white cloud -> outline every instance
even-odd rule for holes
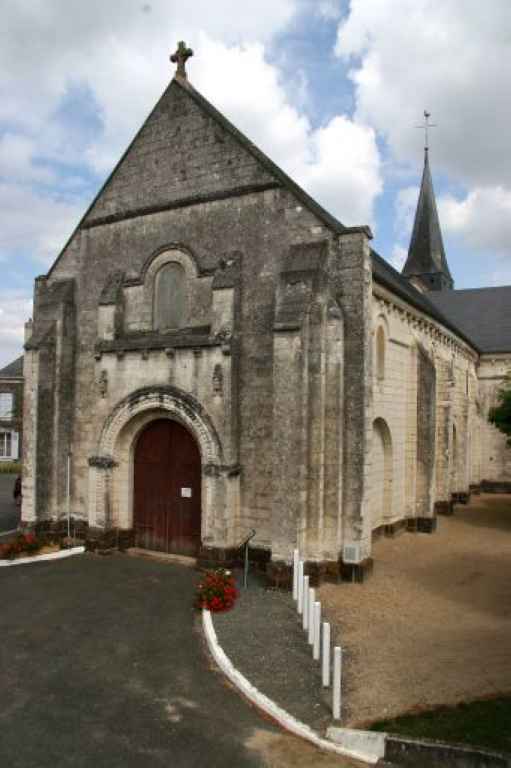
[[[459,236],[466,247],[480,253],[509,254],[510,241],[511,159],[507,139],[511,126],[511,100],[506,97],[504,90],[511,77],[509,42],[511,38],[511,3],[507,0],[493,0],[483,12],[480,0],[351,0],[347,16],[339,23],[336,54],[352,66],[350,76],[355,86],[356,119],[373,126],[386,138],[394,162],[389,173],[404,165],[419,170],[423,133],[415,128],[422,120],[423,109],[428,109],[438,127],[430,133],[432,171],[439,176],[441,171],[465,191],[465,195],[443,198],[439,217],[444,231]],[[400,193],[396,210],[396,228],[402,238],[412,223],[411,190],[407,188]]]
[[[266,61],[264,47],[259,44],[228,47],[203,35],[201,39],[201,49],[205,54],[205,61],[213,61],[214,65],[198,66],[193,83],[252,140],[323,205],[346,224],[373,223],[373,204],[382,187],[379,155],[373,129],[343,116],[336,116],[324,126],[313,130],[307,117],[291,105],[279,77],[278,69]]]
[[[403,267],[407,257],[407,249],[402,246],[398,244],[393,247],[391,258],[390,262],[396,270],[401,271]]]
[[[77,223],[84,209],[84,203],[69,203],[47,195],[42,195],[23,185],[14,183],[0,183],[0,260],[5,261],[10,255],[12,260],[17,254],[29,254],[47,268],[56,256]]]
[[[320,0],[315,7],[318,15],[328,21],[333,21],[338,19],[341,17],[342,13],[339,0]]]
[[[35,144],[34,140],[22,135],[6,132],[0,139],[0,176],[4,178],[16,178],[23,182],[52,183],[55,179],[55,175],[49,168],[35,165],[33,159]]]
[[[35,155],[67,163],[84,163],[101,177],[112,168],[171,77],[174,67],[168,60],[171,40],[186,39],[196,52],[187,65],[191,82],[314,196],[347,224],[372,223],[373,200],[381,191],[379,156],[372,128],[339,115],[318,130],[313,130],[307,116],[291,104],[277,67],[267,62],[264,44],[289,21],[299,4],[298,0],[263,0],[257,6],[247,3],[241,14],[236,0],[219,0],[213,13],[206,1],[170,7],[162,1],[149,3],[142,13],[140,3],[127,0],[121,18],[114,7],[95,0],[85,6],[75,1],[63,5],[54,1],[41,4],[22,4],[8,13],[9,34],[0,31],[0,63],[6,75],[0,93],[0,119],[11,120],[20,130],[3,137],[0,154],[8,159],[11,195],[3,187],[0,193],[8,203],[1,215],[5,226],[0,243],[4,250],[32,243],[36,258],[47,261],[55,255],[85,208],[64,199],[67,178],[58,184],[60,195],[44,195],[35,188],[23,191],[21,184],[50,181],[48,168],[34,162]],[[69,141],[59,107],[72,86],[78,86],[95,107],[102,128],[78,142]],[[26,54],[20,67],[15,54],[22,42]],[[209,34],[199,31],[207,22]]]
[[[374,126],[386,136],[396,158],[418,164],[423,134],[414,128],[422,119],[423,109],[428,109],[438,127],[432,134],[432,154],[435,168],[441,168],[468,184],[511,183],[511,163],[508,150],[508,129],[511,122],[511,100],[505,98],[502,87],[511,77],[511,58],[509,54],[509,40],[511,36],[511,4],[506,0],[494,0],[483,14],[478,0],[351,0],[349,15],[339,25],[336,54],[352,62],[353,67],[351,76],[355,84],[358,117]]]
[[[24,324],[32,314],[32,297],[22,291],[0,290],[0,367],[7,365],[22,353],[24,334]]]
[[[438,201],[439,211],[444,231],[462,238],[466,245],[476,250],[491,252],[507,257],[511,267],[511,191],[501,187],[493,187],[481,188],[474,188],[464,199],[458,199],[452,196],[441,197]]]
[[[314,160],[301,171],[297,171],[297,177],[314,197],[346,224],[351,225],[369,223],[375,228],[373,216],[373,206],[375,199],[382,190],[380,159],[376,143],[374,131],[370,128],[352,121],[344,117],[336,116],[325,127],[313,132],[311,138]]]

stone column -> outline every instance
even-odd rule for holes
[[[338,287],[338,296],[344,316],[344,384],[343,388],[344,408],[343,505],[343,575],[348,579],[362,580],[371,567],[371,523],[368,505],[369,495],[370,456],[372,431],[372,356],[371,333],[372,269],[369,240],[372,236],[368,228],[352,228],[339,237],[337,247],[331,258],[330,265]]]

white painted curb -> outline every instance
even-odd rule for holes
[[[383,759],[385,755],[386,734],[382,732],[375,732],[331,726],[327,731],[328,738],[346,748],[362,752],[366,755],[372,754],[376,763],[379,759]]]
[[[219,667],[229,679],[250,701],[269,715],[285,729],[298,736],[305,739],[321,749],[327,751],[353,758],[371,764],[376,764],[378,758],[375,758],[374,751],[365,751],[352,749],[332,742],[319,736],[313,729],[296,719],[263,694],[244,677],[234,666],[218,642],[210,612],[203,609],[202,617],[204,630],[209,649]]]
[[[61,550],[56,552],[11,560],[0,560],[0,567],[6,567],[38,562],[53,560],[57,560],[84,553],[86,548],[83,546],[78,546],[69,549]]]

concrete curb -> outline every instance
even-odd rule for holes
[[[46,561],[63,559],[72,556],[84,553],[86,548],[83,546],[79,546],[68,549],[46,554],[31,556],[33,557],[20,558],[12,560],[0,560],[0,567],[6,567],[32,563]]]
[[[220,668],[228,678],[243,694],[252,703],[267,714],[286,730],[308,741],[323,750],[341,755],[374,765],[377,761],[373,750],[352,749],[322,738],[310,727],[299,721],[262,693],[245,678],[234,666],[223,650],[218,641],[210,613],[208,610],[203,609],[202,615],[204,631],[210,652]]]
[[[418,739],[390,734],[386,734],[385,745],[385,757],[392,763],[405,768],[418,765],[423,765],[425,760],[427,765],[440,765],[444,768],[511,768],[511,757],[505,754],[461,744],[449,744],[444,742],[425,739]]]
[[[327,729],[327,737],[334,742],[341,745],[346,749],[364,753],[366,755],[372,755],[375,762],[385,757],[387,733],[381,732],[377,732],[332,726]]]

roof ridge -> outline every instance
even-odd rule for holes
[[[187,80],[180,78],[175,78],[175,82],[195,100],[197,104],[208,112],[211,116],[249,151],[253,156],[260,163],[286,187],[291,191],[311,210],[331,228],[338,232],[348,232],[361,227],[347,227],[331,214],[313,198],[296,182],[224,115],[200,92]],[[362,228],[369,229],[367,226]]]

